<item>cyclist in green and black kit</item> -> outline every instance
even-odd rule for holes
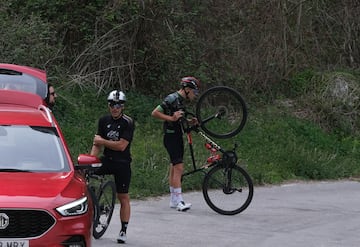
[[[185,211],[191,208],[191,203],[185,203],[182,196],[181,179],[184,168],[183,159],[184,151],[183,132],[180,120],[183,116],[185,108],[184,104],[186,100],[193,101],[199,93],[199,80],[194,77],[189,76],[181,79],[180,84],[181,88],[177,91],[168,95],[161,104],[156,107],[152,112],[152,116],[164,121],[164,136],[163,141],[170,158],[171,166],[169,172],[169,184],[171,197],[170,200],[170,207],[175,208],[179,211]],[[196,124],[198,119],[194,118],[191,120],[192,124]]]

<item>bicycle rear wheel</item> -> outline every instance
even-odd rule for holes
[[[247,116],[247,110],[245,102],[239,92],[231,88],[224,86],[216,86],[218,87],[213,87],[205,91],[200,97],[196,105],[196,116],[200,123],[200,125],[204,132],[213,137],[218,138],[229,138],[234,136],[242,130],[246,122]]]
[[[214,166],[207,174],[204,179],[202,189],[204,198],[209,207],[219,214],[228,215],[234,215],[240,213],[248,207],[253,197],[253,183],[249,175],[244,169],[237,165],[226,168],[220,165],[218,166]]]
[[[109,225],[113,214],[116,197],[116,190],[115,183],[112,181],[108,181],[106,182],[100,186],[100,190],[99,190],[97,199],[98,203],[98,217],[93,226],[93,235],[95,239],[98,239],[103,236]]]

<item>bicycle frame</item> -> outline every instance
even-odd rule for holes
[[[211,167],[218,164],[219,161],[220,163],[221,157],[219,156],[215,156],[214,159],[210,159],[211,157],[208,158],[208,164],[199,168],[196,165],[195,157],[193,147],[192,135],[191,132],[194,131],[205,139],[206,143],[210,145],[206,148],[209,149],[214,149],[214,151],[210,150],[213,154],[218,151],[225,155],[226,151],[223,150],[220,145],[219,145],[205,134],[205,133],[200,130],[199,131],[199,126],[196,126],[186,127],[184,131],[184,126],[182,125],[184,133],[186,131],[187,141],[190,149],[190,153],[192,162],[193,170],[185,173],[184,172],[182,176],[186,176],[197,172],[202,171]]]

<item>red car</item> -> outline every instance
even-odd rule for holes
[[[12,90],[23,91],[39,95],[44,101],[47,96],[48,92],[47,85],[47,76],[45,71],[43,70],[27,66],[23,66],[14,64],[10,64],[0,63],[0,89],[5,89]]]
[[[91,247],[92,231],[92,207],[91,198],[84,179],[77,169],[78,166],[74,164],[60,128],[52,113],[44,104],[44,100],[46,85],[43,80],[44,87],[40,86],[39,81],[35,91],[12,89],[0,89],[0,246],[47,247]],[[20,71],[21,75],[37,81],[39,77]],[[10,75],[0,77],[0,84],[5,82],[4,78]],[[27,89],[31,88],[31,83],[27,84]]]

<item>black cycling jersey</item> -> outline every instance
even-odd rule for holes
[[[130,150],[131,142],[133,138],[134,128],[135,128],[133,120],[128,115],[123,114],[119,119],[113,119],[111,115],[104,116],[99,119],[98,130],[97,134],[103,138],[109,140],[117,141],[122,138],[130,142],[127,147],[124,151],[119,152],[105,147],[103,153],[105,157],[114,161],[119,162],[125,162],[123,163],[129,162],[129,164],[132,160]]]
[[[169,94],[160,105],[163,110],[164,114],[171,116],[172,116],[174,112],[185,109],[184,104],[184,99],[178,92],[174,92],[174,93]],[[164,132],[167,133],[182,133],[181,125],[179,121],[173,122],[164,121]]]

